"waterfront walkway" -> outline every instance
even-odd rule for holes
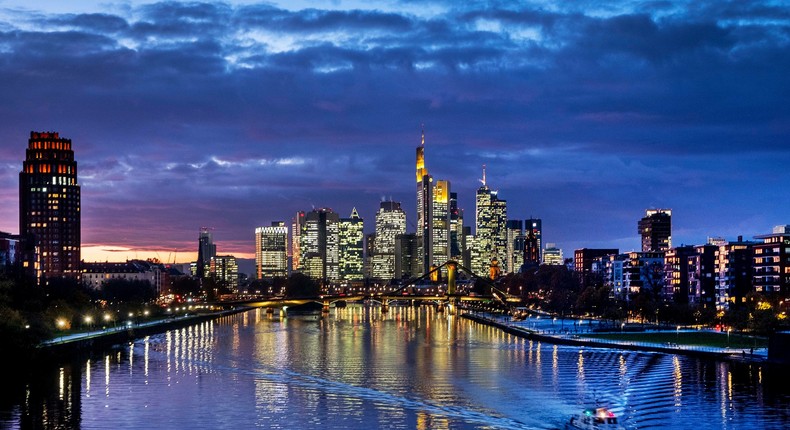
[[[43,348],[52,348],[76,345],[106,340],[113,342],[119,339],[132,339],[142,336],[165,331],[169,329],[217,318],[251,309],[247,307],[238,307],[234,309],[188,315],[175,316],[139,323],[127,323],[92,331],[82,332],[59,336],[42,342],[38,347]]]
[[[551,343],[579,346],[660,352],[674,354],[704,356],[719,359],[750,361],[765,361],[767,357],[767,348],[736,348],[701,345],[692,345],[677,343],[640,342],[618,339],[605,339],[584,336],[594,333],[599,334],[605,334],[593,327],[594,320],[580,319],[561,319],[543,315],[542,318],[531,318],[521,321],[513,321],[510,316],[502,315],[495,315],[479,312],[466,312],[462,316],[481,323],[498,327],[509,333],[519,336]],[[662,332],[674,334],[693,332],[698,330],[666,330]],[[619,330],[613,329],[608,333],[615,334],[622,334]]]

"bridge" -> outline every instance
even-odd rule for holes
[[[331,305],[341,301],[359,301],[368,300],[380,304],[382,313],[386,313],[393,302],[401,301],[424,302],[435,303],[439,312],[443,312],[447,307],[453,314],[461,302],[479,302],[483,301],[494,302],[507,309],[510,314],[515,314],[515,307],[523,301],[520,297],[508,294],[499,289],[494,281],[477,275],[454,260],[450,260],[439,266],[434,267],[427,273],[419,277],[412,279],[399,288],[385,293],[373,293],[342,295],[322,295],[317,297],[297,298],[273,298],[261,300],[255,300],[228,302],[221,302],[225,304],[234,304],[265,308],[270,312],[279,307],[283,313],[286,307],[314,303],[322,305],[322,312],[328,313]],[[458,292],[457,286],[457,277],[459,269],[474,279],[483,281],[491,287],[492,296],[484,296]],[[422,281],[429,279],[443,268],[447,269],[447,285],[446,290],[439,289],[439,294],[419,294]]]

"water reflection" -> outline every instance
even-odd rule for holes
[[[302,316],[283,318],[260,309],[152,336],[74,362],[34,369],[33,375],[0,391],[0,427],[43,428],[101,427],[107,423],[132,428],[206,428],[250,426],[274,428],[549,428],[561,426],[566,418],[594,400],[608,404],[632,428],[695,427],[699,429],[738,428],[785,428],[789,423],[790,393],[780,382],[785,370],[755,365],[713,362],[678,356],[559,346],[526,340],[425,307],[393,307],[384,315],[376,307],[353,306],[333,310],[328,317]]]

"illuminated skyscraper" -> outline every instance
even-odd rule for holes
[[[291,236],[291,248],[290,253],[292,261],[292,267],[294,271],[302,269],[301,252],[301,239],[305,229],[305,213],[302,211],[298,211],[292,221]]]
[[[270,227],[259,227],[255,229],[256,249],[256,275],[257,279],[268,279],[287,276],[287,254],[288,230],[283,221],[272,222]]]
[[[236,258],[231,255],[221,255],[219,256],[213,256],[210,261],[210,273],[218,283],[232,292],[237,292],[238,288],[238,267]]]
[[[333,282],[339,280],[339,218],[338,214],[327,208],[313,210],[305,215],[305,228],[300,239],[301,263],[302,272],[315,279],[327,282]]]
[[[671,236],[671,219],[672,211],[669,209],[657,209],[655,210],[646,210],[646,216],[638,222],[638,229],[642,239],[642,252],[660,252],[668,250],[672,247]]]
[[[212,259],[216,254],[216,246],[213,242],[213,235],[209,228],[204,227],[200,229],[197,267],[196,276],[199,278],[207,277],[209,273],[208,269]]]
[[[23,168],[19,175],[19,195],[20,238],[24,241],[22,263],[37,279],[57,277],[80,278],[81,245],[80,187],[77,181],[77,164],[74,158],[71,140],[59,137],[58,133],[48,132],[31,132]]]
[[[364,245],[363,220],[359,215],[355,207],[348,218],[344,218],[340,219],[339,228],[339,263],[340,279],[346,281],[359,280],[363,280],[363,271],[364,261],[363,257]]]
[[[432,183],[433,179],[428,173],[425,163],[424,150],[425,138],[424,129],[421,135],[421,144],[416,150],[416,168],[417,190],[417,230],[416,234],[419,242],[418,256],[422,263],[422,274],[427,273],[430,269],[433,249],[432,245],[433,237],[432,229],[433,215],[433,198]]]
[[[486,183],[485,166],[483,172],[482,186],[477,190],[476,199],[476,227],[475,242],[476,252],[473,253],[472,270],[480,276],[487,276],[492,261],[496,259],[500,267],[507,271],[507,231],[506,227],[507,217],[506,201],[498,198],[497,192],[490,189]]]
[[[447,262],[450,258],[450,234],[451,230],[450,205],[450,182],[445,180],[438,180],[432,190],[432,221],[431,225],[432,235],[432,249],[431,256],[432,260],[431,264],[437,267]]]
[[[507,256],[506,273],[513,273],[518,272],[523,262],[524,237],[523,234],[523,224],[521,220],[508,220],[506,233],[507,237],[507,241],[506,245],[507,249]]]
[[[372,277],[376,279],[388,280],[395,277],[396,236],[406,234],[406,216],[399,202],[386,201],[381,203],[380,208],[376,215],[376,229],[372,260]]]

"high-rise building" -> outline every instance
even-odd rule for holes
[[[780,294],[785,299],[790,293],[790,225],[775,226],[771,234],[754,236],[763,242],[754,245],[754,265],[753,283],[755,291],[772,294]]]
[[[210,261],[210,273],[218,283],[232,292],[238,292],[238,266],[236,258],[231,255],[219,255],[217,256],[213,256]]]
[[[31,132],[25,159],[19,178],[19,205],[20,237],[23,242],[23,249],[22,263],[30,273],[34,274],[40,282],[42,278],[63,277],[80,278],[81,246],[80,187],[77,180],[77,167],[70,139],[61,138],[57,132]]]
[[[346,281],[362,280],[364,276],[363,270],[364,264],[364,235],[363,231],[364,225],[363,219],[359,215],[355,207],[348,218],[344,218],[340,219],[339,228],[339,263],[340,279]]]
[[[642,252],[662,252],[672,248],[671,233],[671,217],[672,213],[671,209],[657,209],[653,210],[646,210],[646,215],[638,223],[638,228],[642,241]]]
[[[196,276],[199,278],[207,277],[209,273],[208,269],[211,263],[211,259],[216,255],[216,246],[213,242],[213,235],[208,227],[202,227],[199,234],[198,255]]]
[[[268,279],[287,276],[287,256],[288,230],[284,222],[280,221],[276,221],[267,227],[259,227],[255,229],[256,249],[256,275],[257,279]]]
[[[476,226],[475,241],[477,261],[473,258],[471,270],[480,276],[487,276],[490,272],[490,266],[495,258],[500,268],[507,272],[507,231],[506,227],[507,217],[506,201],[498,199],[498,192],[490,189],[486,183],[485,166],[483,172],[482,186],[476,192]]]
[[[394,278],[398,279],[418,277],[421,270],[421,262],[418,257],[418,243],[416,234],[408,234],[403,234],[397,235],[395,239],[395,269]]]
[[[395,278],[396,252],[396,236],[406,234],[406,215],[399,202],[387,201],[381,203],[380,208],[376,215],[376,237],[373,250],[371,276],[376,279],[387,280]]]
[[[506,229],[507,241],[507,265],[507,273],[513,273],[517,272],[523,263],[523,249],[524,244],[523,229],[523,224],[521,220],[508,220]],[[517,252],[517,248],[521,248],[521,252]]]
[[[457,193],[450,192],[450,254],[451,258],[459,262],[463,260],[464,251],[466,247],[465,242],[463,215],[463,210],[458,208]]]
[[[542,239],[542,220],[539,218],[531,218],[525,220],[525,235],[529,236],[530,231],[534,235],[537,245],[537,260],[538,262],[542,261],[542,249],[543,244]]]
[[[327,282],[333,282],[339,280],[339,215],[327,208],[313,210],[305,215],[305,228],[300,239],[301,263],[303,273],[315,279]]]
[[[437,180],[433,188],[432,203],[432,248],[431,257],[432,265],[439,266],[447,262],[451,258],[450,240],[451,226],[450,203],[450,182],[445,180]]]
[[[300,270],[302,269],[301,250],[301,239],[304,233],[305,227],[305,212],[301,211],[298,211],[292,221],[291,234],[291,247],[290,251],[291,261],[291,266],[294,271]]]
[[[422,274],[429,272],[432,261],[433,241],[432,223],[433,225],[433,190],[432,185],[433,178],[428,173],[425,163],[424,149],[425,141],[424,129],[421,135],[421,143],[416,149],[416,168],[417,190],[417,230],[416,232],[419,242],[418,256],[422,262]]]

